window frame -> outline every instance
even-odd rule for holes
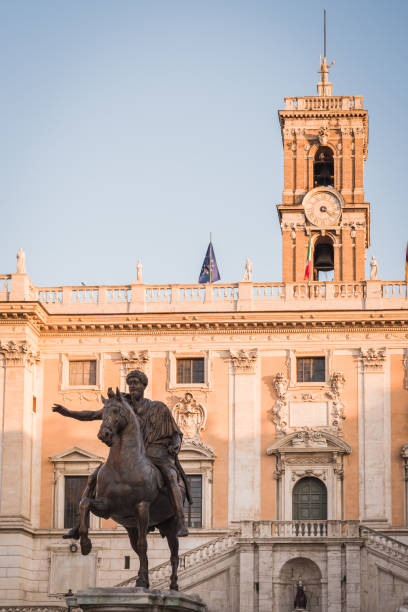
[[[60,390],[102,390],[103,384],[103,361],[101,353],[86,353],[82,354],[78,353],[65,353],[60,355],[61,374],[60,383]],[[96,361],[96,377],[95,384],[70,385],[70,361]]]
[[[105,461],[105,458],[85,450],[78,447],[73,447],[50,457],[49,461],[53,464],[54,476],[53,480],[54,484],[52,506],[52,528],[59,529],[64,529],[65,489],[65,476],[88,476],[100,465]],[[90,529],[98,529],[101,527],[101,519],[92,514],[90,516]]]
[[[202,479],[202,524],[201,528],[195,527],[188,528],[191,530],[213,529],[213,474],[215,455],[212,449],[204,444],[191,441],[183,441],[179,455],[180,462],[187,476],[201,475]]]
[[[196,478],[200,478],[201,488],[200,520],[201,524],[199,526],[195,525],[195,526],[189,524],[189,515],[191,511],[192,505],[191,506],[186,499],[184,504],[184,508],[186,523],[187,527],[191,529],[203,529],[203,474],[186,474],[187,479]],[[191,489],[191,481],[190,483],[190,491]]]
[[[332,370],[332,350],[328,349],[327,351],[317,351],[313,350],[305,351],[289,350],[289,388],[293,390],[297,388],[305,389],[306,388],[320,388],[327,387],[330,383],[330,373]],[[311,358],[313,357],[320,357],[325,358],[324,381],[320,382],[297,382],[297,358]]]
[[[313,354],[315,355],[296,355],[295,361],[296,375],[296,385],[325,385],[327,381],[327,371],[326,362],[327,360],[325,355],[319,355]],[[316,359],[324,359],[324,365],[323,370],[324,376],[323,380],[318,381],[314,380],[308,381],[302,380],[298,380],[298,361],[302,359],[304,360],[309,359],[309,360]]]
[[[210,365],[211,361],[211,351],[198,351],[184,352],[170,351],[168,354],[168,373],[167,388],[168,390],[175,389],[184,389],[188,390],[195,389],[202,389],[211,390],[212,386],[211,369]],[[204,359],[204,382],[200,383],[177,383],[177,359],[194,359],[199,358]]]
[[[176,357],[176,385],[194,385],[198,384],[200,385],[205,384],[205,357]],[[184,381],[178,381],[179,375],[179,364],[181,361],[190,362],[190,376],[192,380]],[[202,375],[203,380],[198,381],[194,381],[194,362],[198,362],[198,361],[202,362]]]

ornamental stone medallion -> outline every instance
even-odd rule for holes
[[[172,410],[173,416],[183,435],[186,440],[200,442],[201,440],[201,431],[204,430],[206,422],[206,410],[204,406],[196,401],[191,392],[186,392],[184,398],[176,402]]]

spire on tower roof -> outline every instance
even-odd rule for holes
[[[329,69],[336,62],[332,61],[328,66],[326,60],[326,9],[324,9],[324,53],[323,60],[320,65],[320,69],[317,73],[321,74],[321,79],[317,86],[318,96],[332,96],[332,84],[329,82],[328,77]]]

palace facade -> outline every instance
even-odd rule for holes
[[[364,200],[364,167],[368,144],[368,114],[361,96],[333,96],[325,57],[316,96],[288,98],[279,113],[284,155],[283,195],[277,210],[282,232],[282,281],[150,286],[140,279],[126,286],[34,287],[20,259],[19,272],[0,276],[0,610],[63,610],[65,593],[90,586],[111,586],[133,581],[138,565],[125,531],[113,522],[91,517],[92,553],[83,558],[75,541],[60,538],[74,522],[77,503],[88,474],[105,460],[108,449],[96,438],[99,423],[68,420],[50,410],[55,402],[73,409],[98,409],[109,385],[126,391],[126,373],[141,368],[150,378],[146,396],[167,402],[185,436],[179,457],[190,480],[194,502],[186,511],[191,536],[181,540],[180,586],[184,591],[200,593],[212,612],[291,612],[298,579],[304,584],[309,610],[316,612],[394,612],[408,592],[408,304],[406,282],[378,280],[375,263],[369,281],[365,277],[366,250],[370,242],[370,204]],[[170,571],[166,544],[156,533],[148,536],[151,586],[166,588]],[[304,282],[306,256],[310,246],[310,278]]]

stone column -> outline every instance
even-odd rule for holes
[[[230,424],[229,447],[229,521],[252,520],[257,520],[259,516],[260,499],[260,404],[258,378],[256,372],[257,350],[249,351],[242,350],[230,352],[231,363],[230,386]]]
[[[328,612],[341,612],[341,547],[340,543],[335,545],[327,545],[327,608]]]
[[[379,526],[385,522],[391,522],[391,494],[390,485],[391,481],[390,452],[390,402],[389,377],[389,365],[386,361],[385,349],[370,348],[361,350],[360,354],[358,403],[359,407],[359,459],[360,481],[360,520],[366,523],[373,523]]]
[[[360,557],[360,543],[346,543],[346,608],[347,612],[359,612],[361,607],[360,604],[360,582],[361,578]]]

